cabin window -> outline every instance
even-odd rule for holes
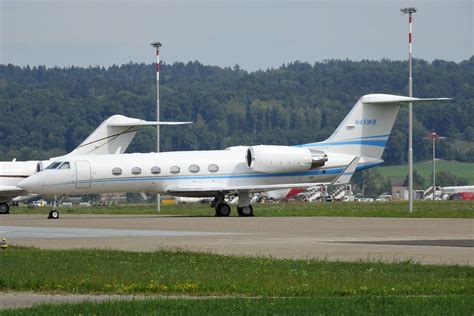
[[[115,175],[121,175],[122,173],[122,169],[118,167],[116,167],[112,169],[112,174]]]
[[[58,168],[61,169],[70,169],[70,164],[69,162],[65,162]]]
[[[219,169],[218,165],[214,164],[210,164],[208,167],[208,170],[213,173],[217,172]]]
[[[192,173],[196,173],[200,171],[200,169],[198,165],[192,164],[194,165],[190,165],[189,167],[189,171]]]
[[[136,175],[141,174],[142,170],[140,167],[133,167],[131,171],[133,175],[134,174]]]
[[[161,168],[157,166],[153,166],[151,169],[151,173],[154,174],[160,174],[161,172]]]
[[[180,173],[180,167],[176,166],[172,166],[170,169],[170,171],[172,174],[176,174]]]

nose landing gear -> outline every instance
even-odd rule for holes
[[[58,210],[56,209],[54,209],[50,211],[48,217],[48,219],[58,219],[60,214]]]
[[[58,200],[57,202],[56,196],[53,202],[53,209],[49,212],[48,219],[59,219],[60,214],[59,211]]]

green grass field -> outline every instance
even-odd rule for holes
[[[302,298],[259,298],[255,299],[241,298],[228,298],[191,300],[187,299],[172,299],[121,301],[111,301],[99,303],[87,302],[78,304],[44,305],[31,308],[0,312],[0,315],[10,316],[53,315],[367,315],[437,315],[441,316],[450,315],[472,315],[474,308],[474,301],[471,296],[409,297],[368,297]]]
[[[382,314],[471,315],[474,311],[474,268],[467,266],[444,266],[422,265],[411,262],[388,263],[374,262],[332,262],[313,260],[294,260],[224,256],[204,253],[162,251],[146,253],[105,250],[41,250],[33,248],[12,247],[0,253],[0,292],[11,291],[22,291],[52,293],[101,293],[163,295],[179,295],[170,299],[137,300],[132,302],[116,301],[97,303],[88,302],[79,304],[45,305],[32,308],[0,312],[4,315],[26,315],[105,314],[109,315],[178,314],[268,314]]]
[[[179,251],[131,252],[108,250],[42,250],[31,248],[14,247],[0,253],[0,290],[31,291],[69,293],[170,294],[232,296],[297,297],[395,296],[474,295],[474,268],[467,266],[444,266],[422,265],[411,262],[388,263],[374,262],[332,262],[313,260],[274,259],[266,257],[240,257]]]
[[[468,180],[470,185],[474,185],[474,163],[470,163],[440,160],[436,162],[436,168],[437,172],[444,171],[448,171],[457,176]],[[408,165],[398,165],[396,166],[389,166],[377,167],[375,170],[379,171],[384,176],[390,179],[394,183],[402,181],[405,179],[408,173]],[[414,170],[415,170],[426,179],[427,183],[431,182],[432,170],[432,161],[427,161],[423,162],[418,162],[414,164]]]
[[[474,218],[474,201],[415,201],[413,213],[407,213],[407,202],[374,202],[370,203],[354,202],[300,203],[255,204],[254,211],[256,216],[343,216],[366,217],[399,217],[464,218]],[[155,205],[118,205],[109,207],[89,207],[61,208],[61,214],[140,214],[149,215],[158,214]],[[208,204],[191,204],[187,205],[162,205],[160,216],[161,215],[204,216],[214,216],[215,212]],[[38,208],[16,207],[11,210],[12,214],[42,214],[47,215],[49,208]],[[233,206],[232,216],[236,216],[235,206]]]

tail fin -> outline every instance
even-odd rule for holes
[[[393,95],[383,94],[369,94],[361,97],[356,104],[338,127],[328,139],[322,142],[302,145],[306,147],[313,147],[326,152],[331,152],[354,155],[361,157],[368,156],[376,158],[381,158],[398,113],[401,104],[449,100],[448,98],[436,98],[424,99]]]
[[[141,119],[131,118],[121,115],[114,115],[103,122],[75,149],[67,155],[111,154],[120,153],[124,153],[135,136],[140,126],[155,126],[159,124],[157,122],[140,120]]]

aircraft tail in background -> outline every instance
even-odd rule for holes
[[[124,153],[135,136],[139,128],[143,126],[172,125],[178,125],[189,124],[192,122],[165,122],[147,121],[139,119],[127,117],[122,115],[114,115],[106,120],[75,149],[66,156],[76,155],[103,154],[120,154]]]

